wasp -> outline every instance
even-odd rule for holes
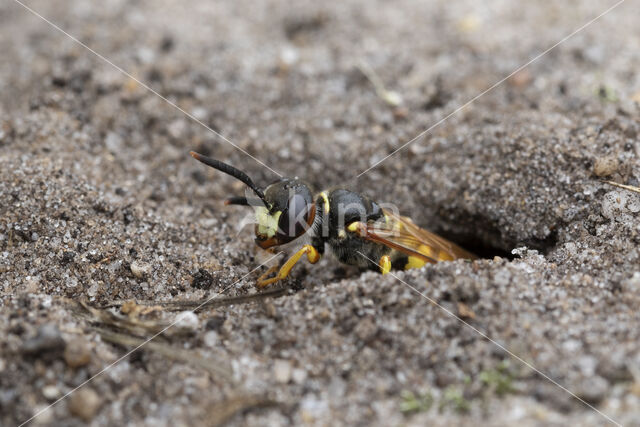
[[[258,279],[257,286],[262,288],[286,278],[296,263],[305,255],[311,264],[318,262],[327,245],[340,262],[364,269],[372,269],[386,275],[391,269],[405,269],[419,268],[429,263],[459,259],[475,259],[476,256],[453,243],[416,225],[411,219],[381,207],[366,196],[341,188],[326,190],[314,195],[307,184],[298,178],[283,177],[263,189],[257,186],[246,173],[228,164],[192,151],[191,156],[201,162],[242,182],[251,190],[255,197],[237,196],[231,197],[225,201],[226,205],[252,206],[255,210],[255,242],[260,248],[268,250],[275,247],[286,245],[305,236],[306,243],[280,267],[273,277],[267,277],[276,270],[270,269]]]

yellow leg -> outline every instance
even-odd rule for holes
[[[389,273],[390,270],[392,265],[390,257],[388,255],[384,255],[379,259],[379,264],[380,270],[382,275]]]
[[[320,255],[314,247],[310,245],[304,245],[303,247],[290,258],[289,258],[274,277],[268,279],[264,278],[265,275],[260,276],[257,282],[258,288],[263,288],[287,277],[294,266],[302,257],[302,256],[306,254],[309,262],[315,264],[320,259]]]
[[[278,265],[273,265],[268,269],[261,275],[260,275],[258,279],[258,283],[259,283],[264,280],[269,276],[272,274],[277,272],[279,268]]]

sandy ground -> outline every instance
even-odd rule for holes
[[[397,206],[419,224],[482,254],[482,261],[445,263],[386,276],[346,268],[327,256],[315,266],[301,263],[286,282],[258,297],[254,284],[266,257],[254,246],[251,228],[238,229],[246,210],[221,205],[225,196],[241,193],[242,185],[197,163],[186,154],[193,148],[239,166],[261,183],[272,181],[276,175],[10,0],[0,3],[0,425],[19,425],[97,373],[102,374],[31,421],[47,425],[288,425],[559,424],[605,425],[609,420],[552,383],[551,379],[620,424],[640,426],[640,258],[639,195],[603,184],[601,177],[632,185],[640,185],[640,56],[639,3],[629,0],[359,179],[358,174],[612,5],[614,1],[529,2],[413,1],[289,2],[29,1],[30,6],[279,173],[302,176],[318,189],[341,184]],[[104,369],[198,301],[221,297],[102,373]],[[356,67],[364,61],[402,101],[392,108]],[[449,315],[446,309],[509,350],[506,351]]]

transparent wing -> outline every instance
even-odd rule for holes
[[[419,258],[426,262],[434,263],[440,261],[454,260],[459,258],[476,259],[475,255],[461,248],[455,244],[435,234],[421,228],[414,224],[410,218],[394,214],[384,209],[384,219],[366,225],[365,229],[359,229],[362,238],[383,244],[411,256]]]

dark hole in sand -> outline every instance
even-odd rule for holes
[[[491,227],[484,227],[481,225],[477,225],[477,232],[472,234],[467,231],[459,233],[444,232],[438,233],[443,237],[453,242],[481,258],[488,259],[492,259],[496,257],[512,260],[519,256],[512,253],[513,249],[525,246],[530,249],[537,250],[544,255],[548,254],[552,250],[556,247],[558,240],[558,235],[555,229],[544,239],[533,238],[522,241],[518,241],[501,235],[498,231]],[[487,238],[487,236],[492,236],[491,242]]]
[[[512,260],[519,256],[512,253],[514,249],[525,246],[530,249],[536,250],[545,256],[557,246],[558,240],[557,229],[553,228],[550,234],[544,238],[537,238],[533,237],[523,240],[509,234],[495,225],[495,220],[490,219],[477,215],[471,217],[465,212],[447,210],[446,215],[450,220],[450,225],[445,229],[437,229],[430,230],[484,259],[492,259],[496,257]]]
[[[490,243],[482,237],[483,233],[473,234],[466,232],[459,233],[453,232],[439,232],[437,234],[452,242],[483,259],[493,259],[495,256],[511,260],[517,257],[517,255],[512,254],[511,249],[505,249],[511,247],[515,248],[516,246],[507,245],[503,246]]]
[[[497,256],[498,257],[505,258],[511,260],[517,257],[513,254],[512,254],[510,250],[503,249],[487,244],[476,238],[471,238],[457,242],[454,238],[450,240],[481,258],[488,259],[492,259]]]

